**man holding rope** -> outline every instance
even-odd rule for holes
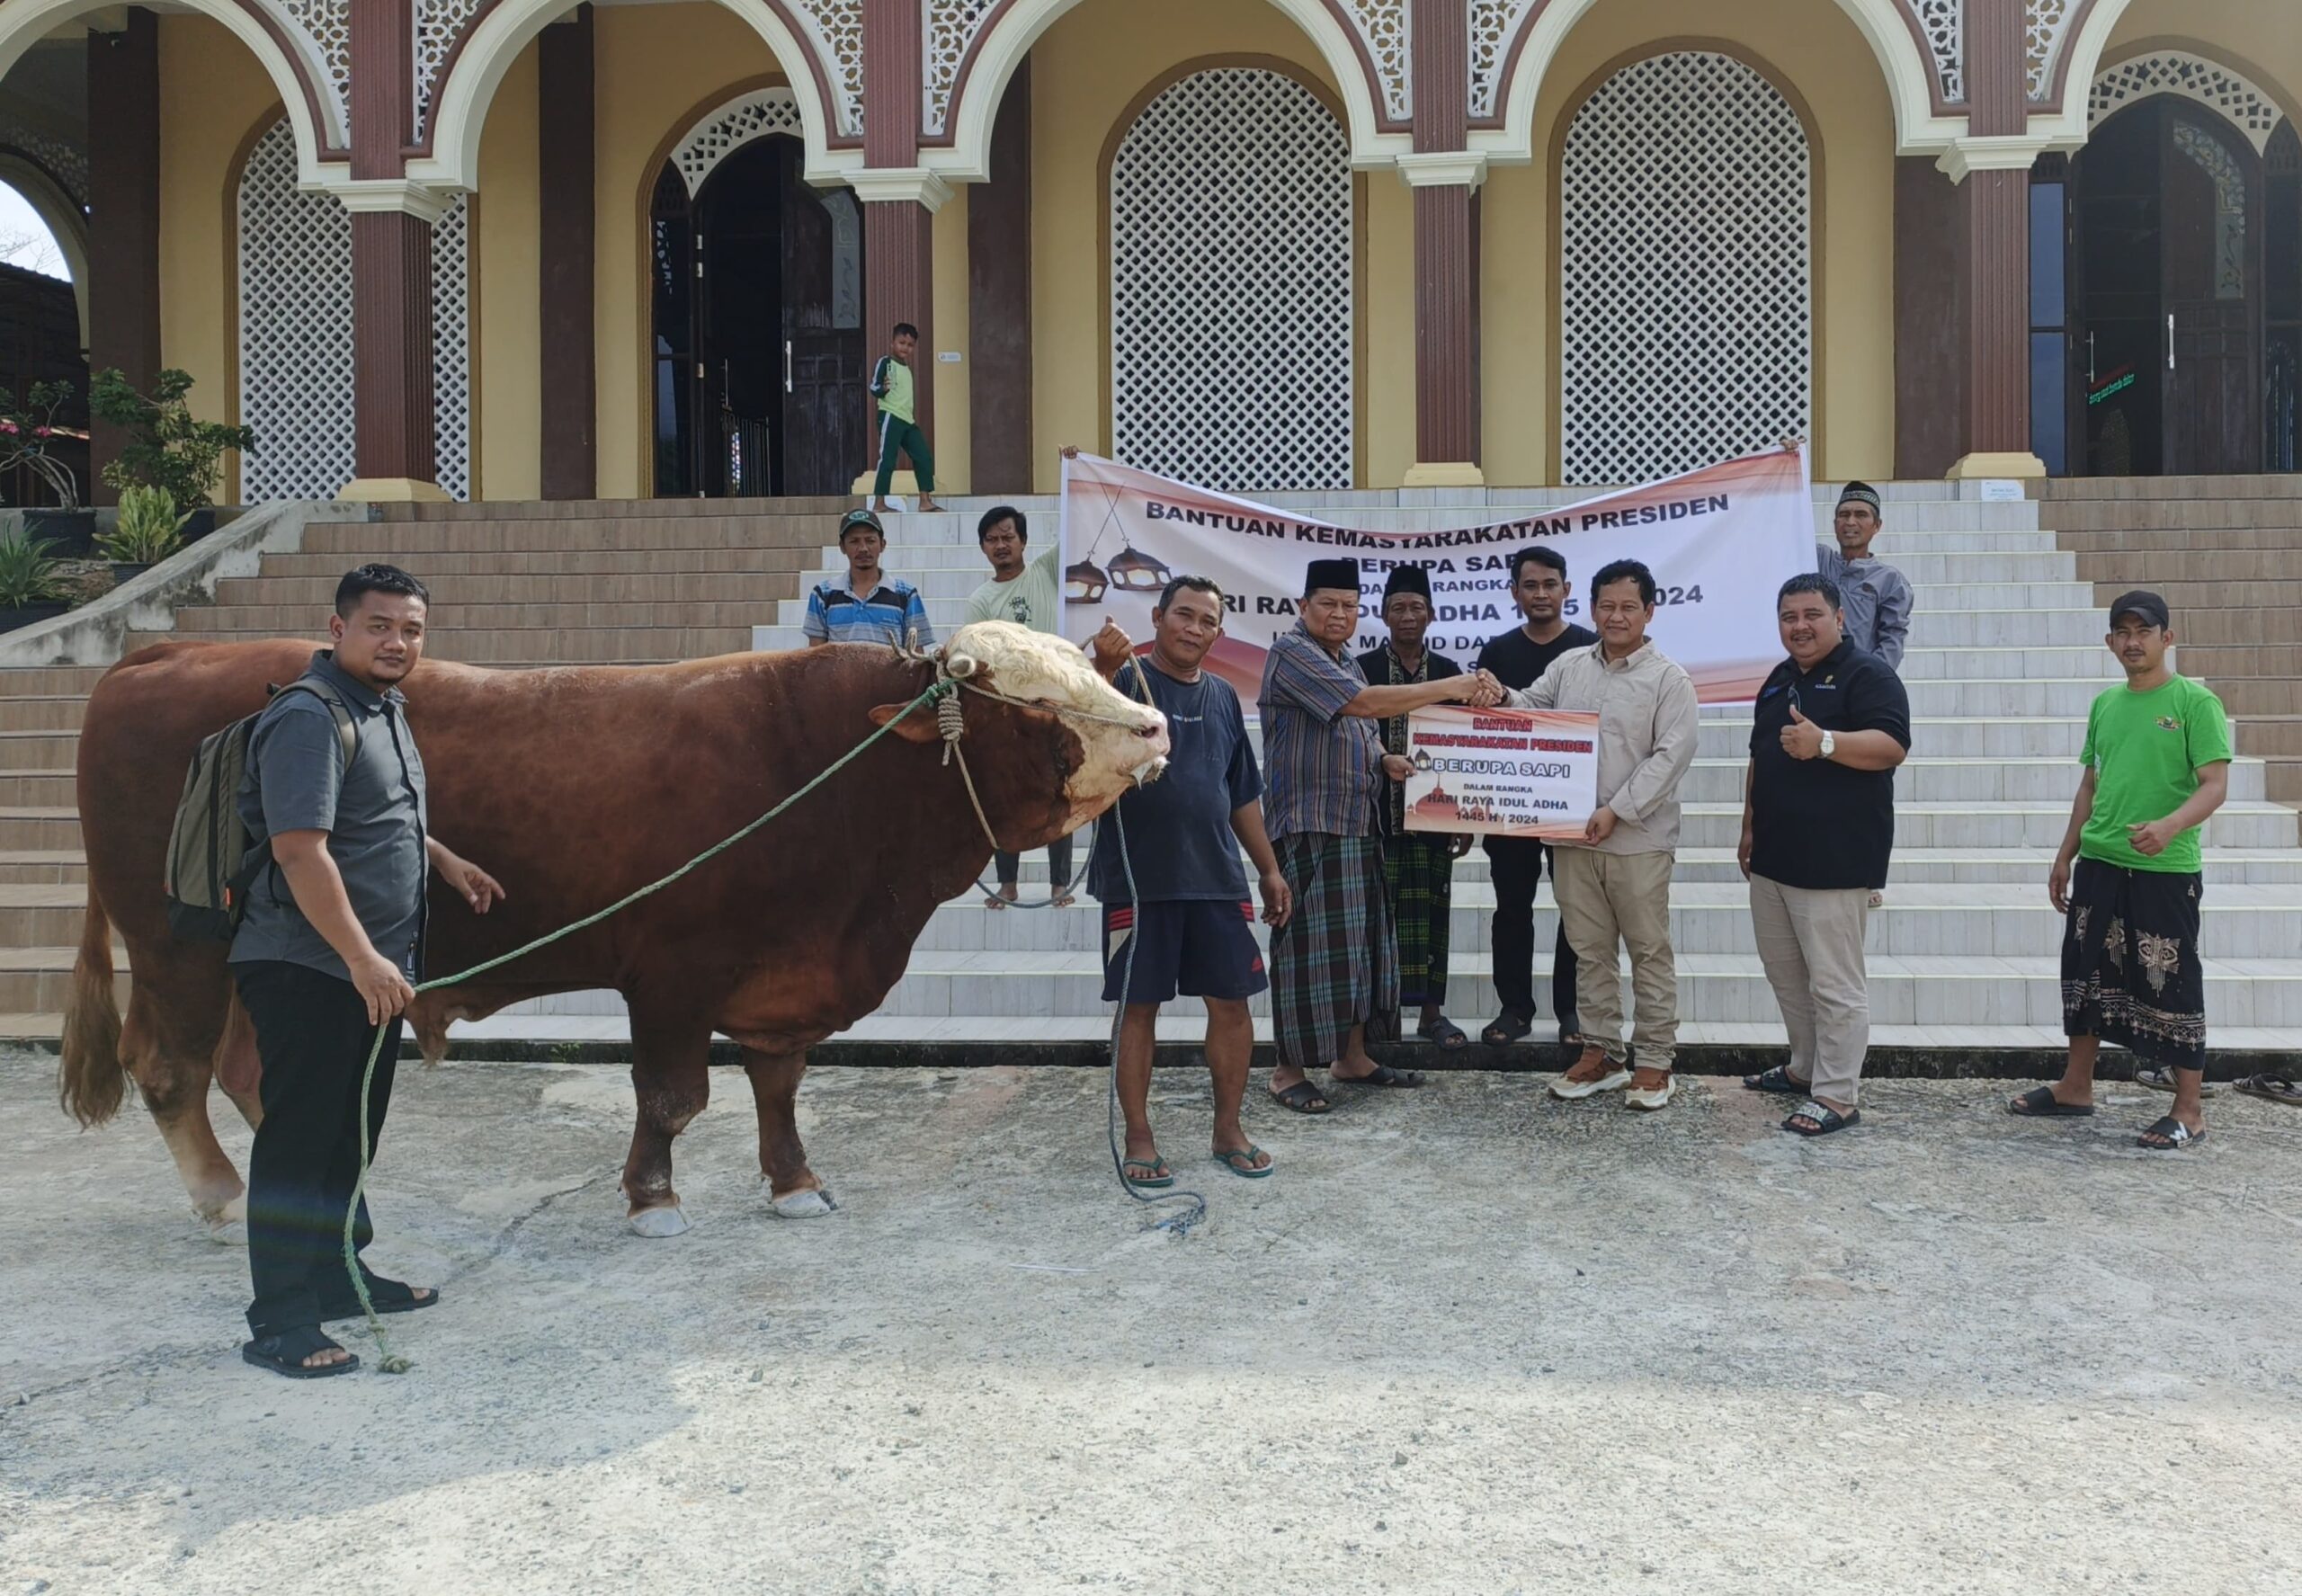
[[[404,1012],[421,972],[428,866],[483,914],[504,894],[494,878],[428,836],[424,771],[398,687],[423,655],[429,593],[420,581],[392,566],[369,565],[343,577],[328,627],[335,647],[315,653],[301,691],[277,694],[254,727],[237,807],[258,850],[270,852],[247,886],[247,908],[228,955],[238,993],[256,1031],[263,1115],[249,1159],[247,1218],[253,1292],[245,1361],[296,1378],[348,1374],[360,1361],[321,1331],[321,1323],[359,1315],[358,1294],[344,1266],[340,1235],[363,1159],[372,1159],[390,1096]],[[409,1312],[436,1305],[440,1293],[377,1276],[361,1264],[377,1313]],[[368,1097],[369,1144],[361,1146],[361,1082],[379,1024],[390,1020]],[[363,1200],[352,1239],[363,1250],[374,1232]]]

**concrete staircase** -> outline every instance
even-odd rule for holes
[[[2046,860],[2064,827],[2086,704],[2114,675],[2093,592],[2030,504],[1959,501],[1941,484],[1892,486],[1882,550],[1917,584],[1918,616],[1906,664],[1919,742],[1899,778],[1898,845],[1888,906],[1872,920],[1872,976],[1879,1045],[1994,1051],[2057,1047],[2057,920],[2042,891]],[[222,584],[216,605],[180,611],[174,637],[259,637],[315,631],[341,570],[365,558],[389,557],[419,572],[436,590],[436,655],[485,664],[657,660],[754,646],[799,647],[801,582],[842,564],[829,543],[837,503],[486,505],[395,512],[370,524],[313,527],[300,553],[266,557],[260,576]],[[909,973],[852,1039],[924,1047],[1084,1045],[1104,1035],[1095,910],[987,912],[971,892],[941,907],[921,939]],[[76,729],[94,670],[51,667],[0,673],[0,1037],[53,1039],[84,890],[71,775]],[[2294,813],[2267,799],[2262,762],[2247,758],[2208,838],[2208,1012],[2217,1048],[2246,1052],[2302,1047],[2302,855]],[[1732,857],[1747,718],[1707,710],[1673,902],[1685,1046],[1738,1048],[1780,1041]],[[984,572],[971,533],[977,503],[941,515],[897,517],[888,567],[919,584],[942,636]],[[1471,523],[1580,497],[1566,491],[1295,495],[1289,502],[1358,525],[1406,529]],[[549,998],[458,1031],[468,1043],[517,1048],[618,1044],[629,1037],[612,993]],[[1458,867],[1450,1012],[1474,1028],[1495,1012],[1486,932],[1492,897],[1481,853]],[[1180,1003],[1162,1024],[1169,1040],[1195,1040],[1201,1018]],[[1039,537],[1054,536],[1053,502],[1027,499]],[[1032,854],[1024,873],[1044,888],[1044,854]]]

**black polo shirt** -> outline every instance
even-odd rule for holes
[[[1893,771],[1856,770],[1833,761],[1793,759],[1780,744],[1794,702],[1807,720],[1825,731],[1887,731],[1907,750],[1911,742],[1907,693],[1897,674],[1882,660],[1845,642],[1806,673],[1787,658],[1771,672],[1756,700],[1752,740],[1753,841],[1751,870],[1786,886],[1816,890],[1884,887],[1893,841]]]

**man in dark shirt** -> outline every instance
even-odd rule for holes
[[[1911,745],[1907,692],[1891,666],[1843,636],[1841,593],[1830,579],[1809,573],[1784,583],[1777,601],[1780,631],[1789,656],[1771,673],[1756,701],[1738,860],[1748,880],[1756,945],[1789,1035],[1789,1063],[1744,1080],[1749,1088],[1807,1098],[1782,1128],[1807,1137],[1834,1132],[1859,1122],[1858,1095],[1869,1026],[1863,943],[1870,894],[1886,883],[1893,838],[1893,774]]]
[[[1237,853],[1244,845],[1259,874],[1265,921],[1275,926],[1286,923],[1292,896],[1263,829],[1261,778],[1237,695],[1227,682],[1200,665],[1222,630],[1223,597],[1212,580],[1185,575],[1169,581],[1153,611],[1153,651],[1122,664],[1111,679],[1119,691],[1151,703],[1167,717],[1172,745],[1164,778],[1120,798],[1112,819],[1099,824],[1090,860],[1089,890],[1104,904],[1105,1000],[1123,1003],[1117,1085],[1126,1123],[1125,1176],[1137,1186],[1171,1187],[1176,1177],[1157,1151],[1147,1109],[1159,1008],[1179,994],[1203,998],[1208,1016],[1204,1051],[1214,1090],[1213,1156],[1244,1178],[1267,1177],[1272,1159],[1249,1141],[1239,1120],[1254,1043],[1248,999],[1269,985],[1264,963],[1250,929],[1255,915]]]
[[[1533,905],[1548,850],[1538,841],[1490,836],[1484,839],[1496,899],[1491,937],[1494,977],[1503,1012],[1481,1035],[1486,1045],[1502,1048],[1530,1033],[1537,1009],[1533,987]],[[1523,624],[1486,642],[1476,664],[1512,691],[1529,688],[1560,654],[1597,644],[1596,632],[1566,620],[1574,608],[1565,559],[1556,549],[1539,545],[1520,549],[1512,561],[1512,596],[1523,617]],[[1561,1045],[1578,1048],[1582,1041],[1575,1012],[1575,964],[1562,925],[1556,937],[1551,984]]]
[[[1449,959],[1453,862],[1468,851],[1470,836],[1406,831],[1403,783],[1388,782],[1379,792],[1387,886],[1390,894],[1399,970],[1401,1007],[1420,1009],[1417,1035],[1448,1051],[1467,1047],[1468,1038],[1443,1012]],[[1372,685],[1406,685],[1449,679],[1463,674],[1458,663],[1426,647],[1424,639],[1433,614],[1428,572],[1419,566],[1398,566],[1387,576],[1381,612],[1390,638],[1385,644],[1357,656],[1361,672]],[[1408,715],[1399,713],[1378,723],[1386,753],[1405,758],[1408,751]]]
[[[361,1312],[341,1256],[342,1227],[361,1162],[360,1086],[378,1024],[390,1020],[368,1098],[368,1157],[372,1159],[392,1086],[403,1013],[420,978],[427,868],[435,870],[479,914],[504,894],[494,878],[429,836],[424,774],[397,685],[420,661],[428,612],[428,590],[404,570],[371,564],[343,577],[328,627],[335,646],[316,654],[303,680],[318,691],[279,694],[254,727],[237,807],[267,860],[247,884],[247,908],[228,955],[238,993],[257,1034],[263,1116],[249,1160],[247,1215],[253,1293],[245,1360],[297,1378],[348,1373],[359,1361],[321,1331],[320,1323]],[[360,1265],[378,1312],[406,1312],[436,1304],[439,1293],[375,1276]],[[373,1229],[363,1200],[354,1227],[355,1248],[365,1249]],[[352,724],[349,750],[338,723],[338,706]]]

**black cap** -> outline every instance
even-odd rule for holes
[[[2113,601],[2109,611],[2110,625],[2114,628],[2122,615],[2134,614],[2163,630],[2170,625],[2170,612],[2164,599],[2155,593],[2138,589],[2127,592]]]
[[[1309,562],[1305,584],[1305,596],[1323,589],[1341,589],[1357,593],[1360,589],[1360,563],[1355,557],[1316,559]]]
[[[1420,596],[1427,602],[1432,599],[1432,591],[1427,568],[1418,566],[1399,566],[1392,568],[1388,574],[1384,592],[1385,602],[1400,592]]]
[[[885,537],[884,529],[879,516],[868,508],[857,508],[845,513],[839,524],[838,540],[843,541],[847,531],[860,526],[875,531]]]

